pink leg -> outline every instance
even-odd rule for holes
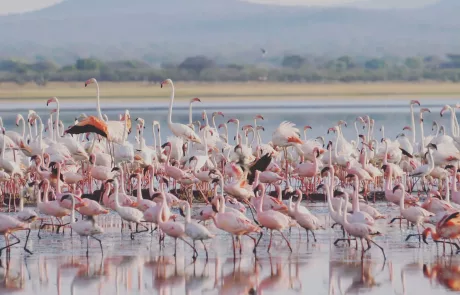
[[[269,245],[267,251],[268,252],[270,252],[272,241],[272,230],[270,230],[270,238]]]

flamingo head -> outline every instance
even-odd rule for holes
[[[421,108],[420,110],[420,114],[422,114],[426,112],[431,113],[430,109],[426,108]]]
[[[201,102],[201,100],[199,98],[195,97],[196,98],[192,98],[190,101],[190,103],[197,102]]]
[[[16,119],[16,126],[20,126],[19,125],[20,120],[24,120],[23,116],[21,114],[17,114]]]
[[[441,109],[440,114],[440,116],[443,117],[443,115],[446,111],[450,109],[450,106],[446,105]]]
[[[412,128],[410,126],[406,126],[401,130],[407,130],[412,131]]]
[[[346,121],[342,120],[338,121],[337,125],[339,126],[344,125],[346,128],[347,126],[347,125]]]
[[[169,147],[171,150],[172,145],[171,142],[167,142],[165,143],[160,147],[164,149],[167,147]]]
[[[357,117],[355,121],[360,122],[363,124],[365,124],[366,123],[364,119],[360,116],[358,117]]]
[[[437,150],[437,145],[432,143],[430,143],[426,146],[429,150],[430,148],[433,149]]]
[[[172,81],[171,79],[168,79],[164,80],[162,83],[161,81],[160,87],[163,88],[165,84],[166,85],[172,85]]]
[[[307,125],[305,126],[304,127],[304,131],[308,129],[312,130],[312,127],[308,125]]]
[[[258,114],[253,118],[256,119],[264,120],[264,117],[262,115]]]
[[[361,138],[362,142],[365,142],[366,140],[366,136],[361,134],[360,133],[359,138]]]
[[[97,80],[95,78],[92,78],[88,79],[85,83],[85,87],[86,87],[90,84],[97,83]]]
[[[332,127],[328,129],[327,134],[331,133],[329,132],[334,132],[334,134],[337,130],[337,127]]]
[[[410,103],[410,105],[415,105],[416,103],[419,107],[420,106],[420,102],[417,100],[411,100]]]
[[[242,126],[242,128],[240,128],[244,131],[251,130],[253,130],[253,126],[249,124],[247,125]]]
[[[58,99],[55,97],[53,97],[47,100],[47,107],[50,103],[57,102],[58,102]]]
[[[227,123],[235,123],[235,124],[239,123],[239,120],[235,118],[230,118],[232,119],[229,119]]]
[[[329,141],[327,145],[327,150],[333,149],[332,148],[332,141]]]
[[[223,123],[222,123],[218,125],[218,129],[225,128],[225,124]]]
[[[259,125],[258,125],[256,129],[256,130],[260,130],[265,131],[265,128],[263,126]]]
[[[50,109],[50,114],[52,114],[57,113],[57,109],[52,109],[51,111]]]
[[[219,111],[217,112],[213,112],[212,115],[213,118],[219,115],[219,116],[224,117],[225,117],[223,113],[224,112]]]

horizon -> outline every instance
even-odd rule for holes
[[[377,3],[382,1],[370,0],[244,0],[244,1],[263,4],[280,5],[322,6],[326,7],[341,6],[363,7],[382,8],[404,8],[421,7],[441,1],[439,0],[420,0],[390,1],[386,1],[386,3]],[[65,0],[15,0],[14,2],[9,0],[0,0],[0,15],[5,15],[23,13],[37,11],[57,4]]]

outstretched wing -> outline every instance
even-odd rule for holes
[[[271,163],[272,157],[270,154],[266,154],[263,156],[252,165],[249,169],[249,171],[247,179],[250,185],[251,184],[252,184],[254,180],[255,176],[255,171],[257,170],[262,172],[266,170],[270,163]]]

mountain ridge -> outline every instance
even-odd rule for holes
[[[57,48],[69,51],[69,56],[97,56],[109,58],[106,52],[119,52],[128,59],[151,53],[158,56],[173,54],[184,56],[192,54],[207,53],[229,55],[253,50],[262,46],[268,46],[271,53],[278,54],[293,51],[304,51],[315,54],[395,54],[416,54],[439,53],[460,50],[460,41],[456,40],[456,33],[460,27],[460,21],[456,16],[456,8],[460,6],[460,1],[444,0],[423,8],[404,10],[377,10],[346,7],[320,8],[265,5],[234,0],[172,0],[164,1],[138,0],[130,2],[119,0],[68,0],[38,11],[0,17],[0,37],[5,45],[0,45],[0,57],[24,54],[28,57],[39,54],[48,54]],[[33,46],[36,52],[28,53]]]

